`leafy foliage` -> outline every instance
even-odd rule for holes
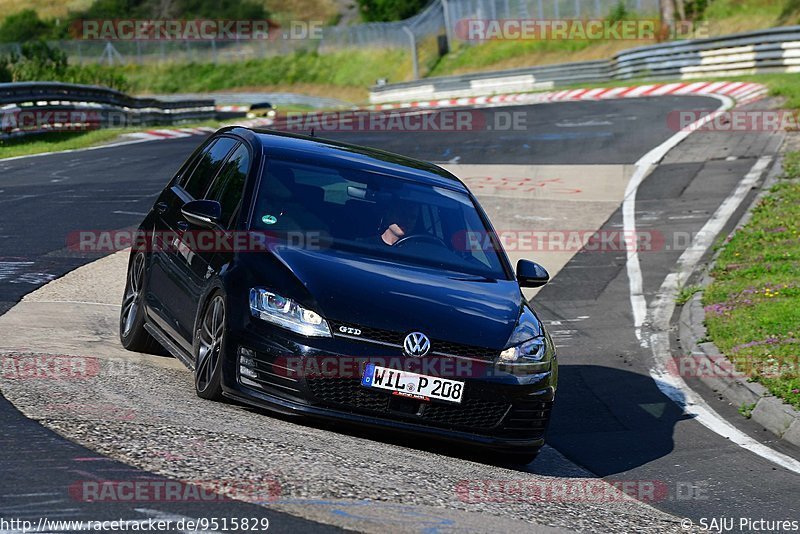
[[[114,88],[123,91],[128,89],[129,85],[122,74],[110,68],[97,65],[87,66],[79,66],[69,65],[65,53],[59,49],[53,48],[40,40],[21,44],[19,53],[12,53],[5,56],[0,56],[0,82],[45,81],[59,81],[69,83],[100,85]]]
[[[427,4],[427,0],[358,0],[359,10],[364,20],[370,22],[381,22],[402,20],[410,17],[418,12]]]
[[[5,42],[24,42],[46,38],[52,36],[55,31],[55,24],[51,21],[44,21],[40,19],[36,11],[32,9],[26,9],[17,13],[8,16],[0,24],[0,41]]]

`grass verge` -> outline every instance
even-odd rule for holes
[[[128,65],[121,70],[133,93],[175,93],[208,92],[271,86],[295,86],[294,93],[297,86],[318,86],[326,96],[334,96],[332,89],[339,88],[345,89],[336,96],[359,94],[361,100],[366,99],[368,87],[374,84],[378,78],[387,78],[393,81],[403,81],[409,78],[412,70],[410,54],[401,50],[374,49],[370,50],[352,50],[322,55],[314,53],[298,53],[237,62]]]
[[[714,280],[703,295],[709,337],[741,372],[763,385],[773,394],[800,409],[800,183],[796,179],[779,182],[754,208],[751,220],[731,236],[723,245],[712,273]],[[797,169],[793,169],[788,178],[798,178]],[[794,153],[789,157],[795,161],[800,155]]]
[[[78,149],[103,144],[113,140],[123,133],[137,131],[133,129],[103,129],[83,132],[58,132],[46,133],[30,136],[0,140],[0,159],[44,153]]]
[[[110,143],[123,134],[132,133],[159,128],[182,128],[206,126],[219,127],[223,124],[218,121],[206,121],[202,122],[189,123],[172,126],[151,126],[138,128],[112,128],[86,131],[64,132],[51,132],[8,139],[0,139],[0,160],[7,158],[45,153],[79,149]]]

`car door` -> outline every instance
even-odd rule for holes
[[[184,241],[174,257],[175,267],[186,284],[183,289],[190,298],[192,305],[177,309],[179,326],[182,332],[193,332],[199,300],[205,292],[208,280],[217,273],[221,266],[228,262],[232,256],[232,251],[229,247],[236,240],[227,240],[242,201],[242,193],[252,159],[246,144],[238,144],[230,154],[203,198],[219,202],[222,207],[219,228],[211,230],[188,225],[191,235],[204,236],[197,239]]]
[[[148,308],[155,313],[150,315],[158,325],[187,351],[191,350],[192,326],[188,327],[182,318],[194,312],[197,304],[195,284],[188,275],[201,267],[194,261],[200,261],[188,246],[197,241],[198,228],[192,228],[181,213],[181,209],[187,202],[204,197],[223,165],[228,155],[240,142],[231,136],[221,136],[210,140],[207,145],[197,156],[190,169],[162,194],[155,206],[157,217],[154,243],[155,251],[152,257],[148,291]]]

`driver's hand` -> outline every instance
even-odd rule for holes
[[[382,235],[382,239],[387,245],[392,246],[400,239],[405,236],[405,231],[397,224],[395,223],[390,225],[387,229]]]

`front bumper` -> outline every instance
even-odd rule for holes
[[[554,359],[549,370],[532,375],[514,375],[498,371],[491,363],[434,356],[421,359],[407,357],[397,348],[335,337],[309,340],[259,322],[249,322],[244,328],[229,333],[223,368],[223,391],[227,397],[285,414],[309,416],[408,433],[423,434],[454,442],[479,445],[486,448],[517,451],[535,449],[542,446],[549,421],[557,383],[557,364]],[[363,387],[360,380],[367,361],[388,367],[464,381],[464,395],[460,404],[434,400],[429,402],[393,395],[388,391]],[[251,363],[242,367],[239,354],[244,347]]]

